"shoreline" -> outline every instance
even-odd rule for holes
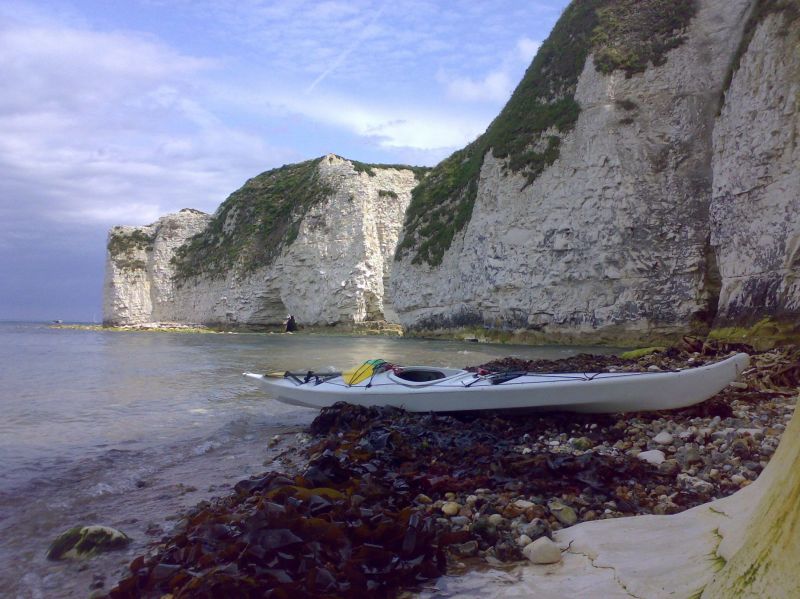
[[[236,326],[218,324],[210,325],[195,323],[154,322],[126,325],[115,325],[72,323],[51,323],[49,328],[121,332],[154,332],[220,334],[285,334],[343,336],[380,336],[459,341],[487,344],[540,346],[600,346],[633,348],[642,347],[667,347],[679,344],[689,331],[672,331],[666,332],[650,331],[606,330],[591,332],[546,333],[538,330],[485,327],[478,326],[443,328],[410,328],[385,321],[366,321],[359,323],[340,323],[332,325],[301,326],[297,332],[285,333],[282,325]],[[710,342],[747,344],[760,351],[793,343],[800,343],[800,325],[765,318],[748,326],[728,326],[713,328],[696,337]]]
[[[135,596],[141,593],[178,593],[188,581],[177,574],[189,567],[195,591],[219,579],[196,562],[230,563],[223,557],[235,549],[240,569],[249,561],[241,539],[267,538],[281,530],[288,555],[310,557],[324,552],[327,562],[308,588],[308,576],[276,556],[281,573],[260,575],[247,584],[239,574],[228,576],[225,583],[241,591],[243,584],[296,592],[330,592],[347,594],[371,588],[392,594],[449,573],[470,576],[476,562],[492,568],[523,563],[522,549],[535,540],[580,522],[644,514],[673,514],[727,495],[750,484],[766,466],[795,407],[798,349],[754,353],[754,365],[741,380],[706,402],[683,410],[606,416],[553,414],[508,419],[498,414],[464,418],[409,414],[395,410],[336,407],[324,410],[309,428],[314,437],[302,453],[307,464],[298,477],[272,471],[236,484],[234,493],[193,510],[182,526],[186,534],[207,537],[216,522],[233,520],[242,523],[191,557],[181,548],[185,534],[164,538],[154,552],[131,563],[131,574],[110,592],[113,597]],[[625,362],[631,369],[701,362],[726,354],[729,345],[701,343],[656,352]],[[584,355],[575,359],[619,364],[622,358]],[[174,575],[168,579],[156,575],[167,563]],[[333,549],[349,546],[346,560]],[[463,464],[464,451],[471,455],[470,465]],[[384,562],[391,555],[399,556],[399,562]],[[267,520],[257,520],[266,508]]]
[[[288,470],[296,466],[296,457],[306,438],[302,425],[264,424],[257,426],[264,438],[240,439],[220,443],[206,440],[193,447],[187,442],[178,443],[186,455],[171,457],[160,463],[157,456],[151,464],[136,468],[123,464],[115,464],[110,456],[96,457],[95,462],[106,464],[107,473],[88,488],[83,478],[67,470],[58,481],[37,480],[0,492],[0,504],[8,518],[0,520],[2,567],[0,571],[0,583],[13,597],[85,597],[94,591],[103,597],[112,585],[128,571],[128,564],[138,554],[149,551],[164,535],[173,534],[176,524],[199,505],[231,490],[240,478],[257,473],[277,463]],[[75,561],[50,561],[45,558],[48,546],[59,533],[71,526],[99,524],[121,530],[133,540],[126,548]],[[84,464],[77,461],[68,468],[83,468]],[[144,455],[153,455],[154,449],[148,449]],[[119,450],[113,450],[117,458],[123,455]]]
[[[381,321],[369,322],[343,325],[321,326],[305,326],[294,332],[283,331],[281,327],[221,327],[198,324],[168,323],[145,323],[129,325],[77,324],[50,324],[49,328],[58,329],[121,332],[157,332],[180,333],[217,334],[258,334],[281,335],[306,335],[323,334],[331,336],[355,336],[368,335],[396,337],[403,337],[402,328],[398,325]]]

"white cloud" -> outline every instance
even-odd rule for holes
[[[33,11],[16,20],[0,7],[0,79],[4,83],[0,103],[0,202],[12,202],[22,193],[33,210],[60,220],[85,219],[113,225],[115,218],[140,214],[140,222],[155,213],[189,206],[210,210],[251,175],[276,164],[309,158],[304,140],[290,141],[291,149],[273,147],[264,132],[281,128],[283,136],[291,135],[298,114],[309,132],[321,124],[332,139],[337,128],[387,157],[424,156],[428,163],[475,139],[507,98],[539,43],[519,34],[500,58],[487,51],[486,38],[468,38],[462,34],[472,18],[484,22],[483,36],[504,36],[497,9],[459,0],[451,6],[423,0],[330,0],[322,2],[307,0],[213,0],[145,0],[149,5],[171,10],[177,5],[191,23],[215,23],[208,33],[224,43],[225,61],[194,56],[146,34],[94,30],[82,19]],[[442,93],[463,103],[473,102],[477,107],[442,102]],[[482,65],[482,72],[464,70],[475,64]],[[334,141],[330,151],[347,153]]]
[[[299,115],[311,121],[335,127],[355,135],[370,139],[379,147],[387,149],[393,148],[431,152],[441,160],[451,151],[468,143],[485,129],[486,123],[484,118],[469,111],[454,112],[410,104],[399,104],[391,102],[371,102],[365,99],[358,99],[349,95],[320,92],[313,94],[294,94],[288,90],[267,87],[257,90],[238,90],[234,100],[241,111],[256,110],[261,112],[261,117]],[[224,94],[225,90],[221,89],[216,93]]]
[[[527,37],[523,37],[517,41],[517,46],[516,46],[519,58],[526,63],[530,63],[538,51],[542,44],[540,41],[533,40]]]
[[[119,206],[110,206],[106,205],[82,208],[63,214],[55,214],[66,222],[74,221],[79,222],[124,223],[152,223],[164,214],[159,205],[133,203]]]
[[[490,73],[479,81],[469,77],[457,77],[446,82],[448,95],[454,99],[465,101],[479,101],[502,102],[507,100],[514,84],[509,73],[503,70],[497,70]]]
[[[438,81],[445,86],[446,92],[449,98],[463,102],[481,102],[501,104],[507,101],[525,69],[529,64],[541,45],[541,43],[526,37],[518,39],[513,49],[499,59],[495,59],[497,64],[485,75],[477,78],[472,76],[456,75],[441,69],[437,74]]]
[[[150,38],[122,33],[106,33],[55,25],[33,27],[12,25],[0,28],[0,80],[5,82],[0,107],[0,203],[13,203],[32,220],[51,219],[58,222],[85,221],[103,224],[145,224],[163,212],[189,206],[212,210],[226,195],[254,173],[292,154],[271,149],[259,136],[226,124],[205,107],[196,86],[219,65],[216,61],[184,55]]]

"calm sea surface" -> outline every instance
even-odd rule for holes
[[[525,347],[373,337],[248,334],[184,334],[54,329],[45,324],[0,323],[0,587],[12,597],[86,596],[92,584],[110,588],[130,558],[169,529],[175,514],[204,499],[224,493],[233,482],[257,472],[285,465],[271,460],[294,443],[295,437],[317,412],[276,403],[240,374],[246,370],[346,368],[374,357],[397,363],[463,367],[505,356],[560,358],[582,351],[609,352],[608,348]],[[49,542],[61,531],[74,525],[96,523],[119,527],[135,539],[130,550],[91,560],[88,565],[48,562],[43,558]],[[267,441],[279,433],[283,442],[269,449]]]

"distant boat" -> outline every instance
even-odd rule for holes
[[[59,319],[57,320],[53,320],[52,323],[55,324],[62,324],[63,322],[64,321]]]
[[[363,406],[392,406],[414,412],[454,412],[513,409],[602,413],[669,410],[695,405],[713,396],[738,377],[749,364],[749,355],[740,353],[716,363],[674,371],[646,372],[560,373],[502,372],[482,374],[456,369],[419,366],[399,367],[389,365],[379,360],[372,360],[353,370],[343,373],[277,373],[270,375],[243,373],[247,377],[262,383],[272,398],[287,404],[317,408],[329,407],[340,401]]]

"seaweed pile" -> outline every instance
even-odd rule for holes
[[[499,414],[460,416],[413,414],[390,408],[366,408],[340,404],[322,411],[310,428],[312,439],[302,450],[308,460],[302,472],[294,474],[271,472],[236,484],[232,495],[198,505],[169,537],[130,564],[130,574],[109,592],[115,598],[149,596],[388,597],[478,560],[495,565],[522,559],[521,549],[535,539],[581,521],[630,515],[674,513],[731,493],[754,480],[766,464],[795,403],[788,390],[800,385],[800,349],[792,348],[757,355],[745,381],[698,406],[672,412],[614,415],[553,414],[509,417]],[[582,364],[581,370],[670,368],[706,362],[742,348],[689,342],[633,361],[603,356],[584,356],[536,366],[548,370]],[[663,454],[660,463],[640,457],[654,452]]]
[[[538,359],[530,360],[508,357],[468,369],[474,371],[480,368],[492,371],[516,371],[557,373],[566,372],[642,371],[656,367],[660,370],[669,370],[691,366],[698,366],[717,361],[734,352],[742,352],[753,355],[756,351],[747,344],[707,341],[685,336],[680,344],[669,348],[653,348],[652,352],[637,359],[626,358],[611,354],[607,355],[581,354],[557,360]]]

